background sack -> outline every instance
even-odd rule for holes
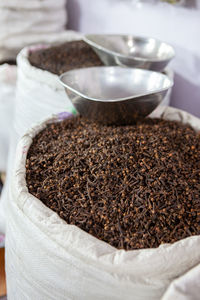
[[[0,61],[3,61],[15,58],[17,54],[24,46],[35,43],[50,42],[52,34],[63,32],[67,21],[66,4],[66,0],[27,0],[1,0],[0,3]]]
[[[10,144],[10,137],[14,112],[14,101],[15,95],[16,79],[17,71],[16,66],[12,66],[7,64],[2,64],[4,65],[0,65],[0,172],[6,172],[7,163],[8,159],[8,155]],[[0,247],[4,246],[4,237],[5,236],[1,235],[2,230],[1,229],[4,228],[4,210],[0,207]],[[1,200],[0,205],[1,207]]]
[[[45,127],[48,122],[60,121],[64,115],[60,114],[29,130],[20,141],[16,155],[16,164],[11,184],[9,190],[11,201],[9,201],[8,218],[6,230],[6,265],[8,298],[17,300],[34,299],[40,300],[89,299],[144,299],[153,300],[160,299],[171,282],[195,266],[200,262],[200,236],[194,236],[177,242],[173,244],[163,244],[159,248],[128,251],[118,250],[106,243],[97,239],[73,225],[68,225],[55,213],[28,192],[25,179],[25,165],[27,152],[32,142],[32,138]],[[190,123],[195,129],[200,130],[200,120],[185,112],[171,108],[166,108],[163,114],[164,119],[179,120],[185,123]],[[154,116],[159,116],[158,110]]]
[[[8,154],[9,146],[9,140],[12,124],[14,113],[14,102],[16,82],[17,71],[16,66],[13,66],[6,64],[2,65],[0,65],[0,172],[5,172],[6,170],[6,166]]]
[[[47,71],[42,70],[31,65],[28,59],[29,52],[32,51],[48,47],[48,45],[40,45],[30,46],[25,48],[18,54],[17,59],[18,70],[17,73],[18,78],[17,78],[16,101],[15,106],[16,104],[14,123],[14,129],[19,136],[23,135],[26,130],[34,123],[40,121],[45,118],[50,114],[65,111],[73,111],[74,109],[65,92],[63,87],[59,81],[59,76],[56,75]],[[81,39],[81,35],[72,31],[68,31],[56,37],[51,45],[68,41],[77,40]]]

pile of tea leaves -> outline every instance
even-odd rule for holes
[[[163,243],[171,243],[187,237],[200,234],[200,134],[195,132],[189,125],[182,125],[181,123],[159,119],[145,119],[132,126],[105,126],[88,121],[81,117],[75,117],[58,123],[50,124],[35,137],[28,153],[26,165],[26,175],[28,190],[69,224],[75,225],[101,240],[117,248],[126,250],[157,247]]]

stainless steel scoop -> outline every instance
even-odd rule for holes
[[[168,44],[153,38],[148,38],[136,37],[129,35],[114,35],[94,34],[84,35],[83,40],[90,45],[100,58],[105,65],[113,66],[114,65],[134,67],[152,70],[159,71],[163,71],[172,58],[174,57],[175,53],[174,49]]]
[[[139,118],[149,115],[161,102],[165,96],[168,90],[173,85],[173,81],[161,73],[138,69],[117,67],[92,67],[90,68],[85,68],[68,71],[60,76],[60,82],[64,87],[69,98],[79,113],[89,119],[95,120],[107,124],[129,124],[133,123]]]

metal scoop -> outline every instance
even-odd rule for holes
[[[90,67],[68,71],[60,76],[60,82],[65,88],[65,90],[69,98],[79,113],[89,119],[108,124],[129,124],[133,123],[139,118],[149,115],[161,102],[167,93],[168,89],[172,87],[173,83],[166,75],[159,73],[140,69],[117,67]]]
[[[133,67],[141,68],[146,69],[158,71],[163,71],[166,66],[175,55],[175,51],[170,45],[166,43],[153,38],[148,38],[136,37],[129,35],[114,35],[94,34],[84,35],[83,40],[90,45],[100,58],[105,65],[113,66],[114,65]]]

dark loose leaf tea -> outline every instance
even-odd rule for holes
[[[157,247],[163,243],[171,243],[187,237],[200,234],[200,134],[195,132],[189,125],[182,125],[181,123],[159,119],[146,119],[131,126],[105,126],[88,121],[80,117],[76,117],[49,125],[35,137],[28,153],[26,167],[26,178],[29,192],[38,198],[69,224],[73,224],[101,240],[117,248],[126,250]]]

